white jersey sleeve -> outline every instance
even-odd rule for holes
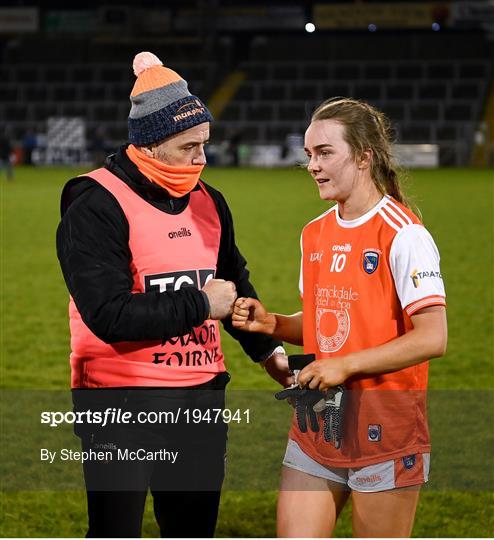
[[[421,224],[410,224],[399,230],[393,241],[390,252],[390,265],[394,280],[397,293],[402,307],[409,316],[421,309],[433,305],[445,305],[445,294],[443,280],[440,271],[440,258],[438,250],[431,235]]]

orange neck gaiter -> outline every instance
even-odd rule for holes
[[[132,144],[127,147],[126,152],[129,158],[137,167],[142,174],[151,181],[166,189],[172,197],[181,197],[192,191],[198,182],[204,165],[178,166],[173,166],[165,164],[153,158],[147,156]]]

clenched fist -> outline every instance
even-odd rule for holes
[[[276,320],[273,314],[267,312],[263,305],[257,299],[249,298],[240,298],[235,302],[234,312],[232,318],[232,322],[233,326],[242,330],[252,332],[258,332],[268,334],[272,334],[276,325]]]
[[[232,313],[234,303],[237,297],[236,288],[233,282],[220,279],[212,279],[206,283],[202,290],[207,295],[210,306],[210,318],[220,320],[226,318]]]

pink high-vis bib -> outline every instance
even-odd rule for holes
[[[221,232],[221,226],[214,201],[200,182],[200,189],[191,192],[188,207],[178,215],[171,215],[157,209],[140,197],[126,184],[106,169],[100,168],[86,175],[98,182],[116,198],[128,221],[129,227],[130,268],[133,276],[133,294],[155,291],[164,293],[176,290],[183,286],[193,286],[199,289],[215,275]],[[224,358],[221,348],[218,321],[208,320],[185,335],[171,338],[164,342],[156,341],[122,342],[107,344],[94,335],[82,320],[74,301],[70,298],[69,310],[71,337],[71,386],[75,388],[138,386],[169,387],[186,387],[205,383],[219,373],[225,371]]]

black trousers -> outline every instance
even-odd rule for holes
[[[87,458],[83,464],[87,494],[89,526],[87,537],[140,537],[146,494],[151,490],[155,515],[162,537],[212,537],[215,530],[222,483],[224,478],[227,434],[227,427],[218,411],[225,408],[225,387],[229,380],[228,373],[222,373],[206,384],[190,388],[143,388],[73,389],[74,412],[91,412],[94,419],[98,411],[103,419],[105,411],[110,410],[113,415],[107,413],[107,424],[87,422],[75,425],[75,432],[81,438],[82,448]],[[130,422],[121,422],[124,412],[130,415]]]
[[[177,538],[210,538],[214,536],[220,499],[220,491],[205,492],[152,492],[155,517],[160,529],[160,537]],[[86,537],[90,538],[101,537],[140,537],[144,507],[147,492],[143,491],[123,492],[94,492],[87,492],[89,527]]]

